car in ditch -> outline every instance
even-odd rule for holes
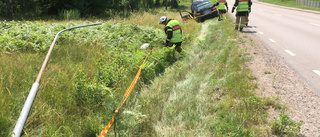
[[[189,19],[193,19],[198,22],[204,22],[205,20],[214,18],[219,16],[219,12],[215,5],[211,2],[207,0],[197,0],[193,2],[192,3],[190,6],[191,12],[185,11],[180,11],[180,15],[184,21]],[[184,13],[185,15],[182,14]]]

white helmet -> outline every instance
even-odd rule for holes
[[[160,24],[161,24],[167,20],[168,19],[164,16],[163,15],[160,19],[159,25]]]

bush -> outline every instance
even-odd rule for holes
[[[280,115],[280,119],[279,121],[276,117],[273,122],[271,126],[272,132],[274,135],[283,136],[298,136],[301,130],[301,126],[303,122],[303,121],[298,122],[300,123],[293,122],[295,121],[290,120],[290,116],[286,114],[285,115],[285,111],[281,111]]]

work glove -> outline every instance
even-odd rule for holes
[[[165,45],[165,47],[170,47],[171,43],[169,41],[168,44],[166,40],[165,42],[164,40],[163,45]]]
[[[166,40],[165,42],[164,40],[163,45],[167,46]]]
[[[232,8],[232,14],[234,12],[235,8]]]

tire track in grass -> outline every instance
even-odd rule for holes
[[[154,128],[158,136],[187,136],[191,135],[204,136],[210,136],[210,132],[205,129],[207,122],[211,117],[206,115],[206,105],[205,92],[210,89],[209,84],[210,79],[214,72],[209,70],[202,71],[200,67],[203,63],[203,57],[207,56],[211,51],[203,51],[203,49],[199,49],[199,40],[204,41],[208,33],[209,26],[217,24],[217,20],[208,20],[202,24],[201,29],[199,35],[192,45],[192,49],[193,53],[190,53],[189,57],[190,63],[188,64],[183,64],[180,68],[185,68],[183,72],[184,79],[173,84],[172,91],[169,92],[168,96],[168,100],[164,103],[163,107],[162,116],[160,120],[155,123]],[[169,68],[168,73],[175,73],[177,72],[176,68]]]

